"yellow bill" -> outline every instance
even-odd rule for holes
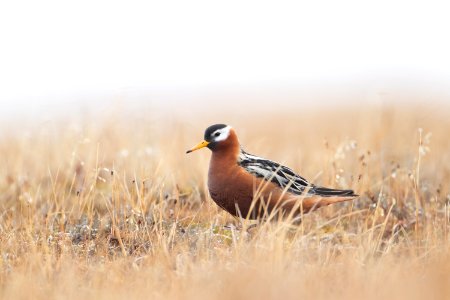
[[[187,153],[187,154],[200,149],[208,146],[209,142],[208,142],[205,140],[204,140],[198,144],[191,149],[185,152]]]

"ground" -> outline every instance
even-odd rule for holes
[[[144,111],[131,117],[115,111],[100,116],[62,117],[45,122],[23,121],[4,125],[0,138],[0,296],[5,299],[91,298],[100,299],[132,298],[259,299],[380,299],[450,299],[450,138],[450,114],[448,110],[408,105],[399,106],[383,105],[365,108],[265,110],[257,114],[218,112],[193,118],[191,114]],[[302,224],[292,224],[288,221],[262,223],[248,230],[252,222],[235,219],[216,206],[210,198],[206,187],[209,150],[198,151],[186,157],[185,151],[202,139],[204,129],[212,123],[230,123],[235,128],[246,151],[283,163],[315,183],[330,187],[354,189],[361,197],[353,201],[324,208],[304,216]]]

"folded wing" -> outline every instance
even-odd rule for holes
[[[329,197],[358,197],[352,190],[345,190],[333,189],[316,186],[312,184],[289,168],[278,163],[262,158],[249,154],[242,150],[237,163],[248,172],[259,178],[263,178],[277,185],[282,189],[286,189],[290,193],[298,195]]]

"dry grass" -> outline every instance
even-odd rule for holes
[[[5,299],[92,298],[100,299],[133,298],[238,298],[369,299],[373,298],[450,299],[450,208],[450,113],[428,108],[385,107],[367,110],[327,111],[292,109],[288,112],[263,113],[257,118],[250,118],[243,112],[193,118],[194,113],[161,115],[151,111],[132,117],[118,117],[117,113],[103,117],[25,125],[3,132],[0,141],[0,206],[0,296]],[[205,127],[215,122],[229,122],[236,128],[247,151],[285,163],[317,183],[334,187],[352,188],[362,195],[358,200],[322,209],[304,217],[303,223],[297,227],[281,222],[263,224],[247,232],[247,222],[239,222],[216,207],[209,197],[206,188],[206,175],[209,155],[207,151],[185,155],[183,151],[200,140]]]

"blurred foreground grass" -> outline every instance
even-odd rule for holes
[[[92,298],[100,299],[133,298],[194,298],[309,299],[450,298],[450,208],[450,114],[447,110],[400,106],[367,109],[291,110],[253,114],[221,112],[194,117],[190,114],[176,113],[161,117],[155,112],[126,117],[117,112],[99,117],[64,119],[37,124],[23,122],[1,132],[0,146],[0,296],[5,299]],[[286,164],[313,182],[333,187],[353,189],[362,196],[353,202],[325,208],[304,217],[303,223],[297,227],[281,222],[264,224],[247,231],[248,224],[230,217],[210,200],[206,187],[206,179],[209,151],[197,152],[187,156],[183,152],[202,138],[204,129],[210,124],[223,122],[234,126],[246,151]]]

